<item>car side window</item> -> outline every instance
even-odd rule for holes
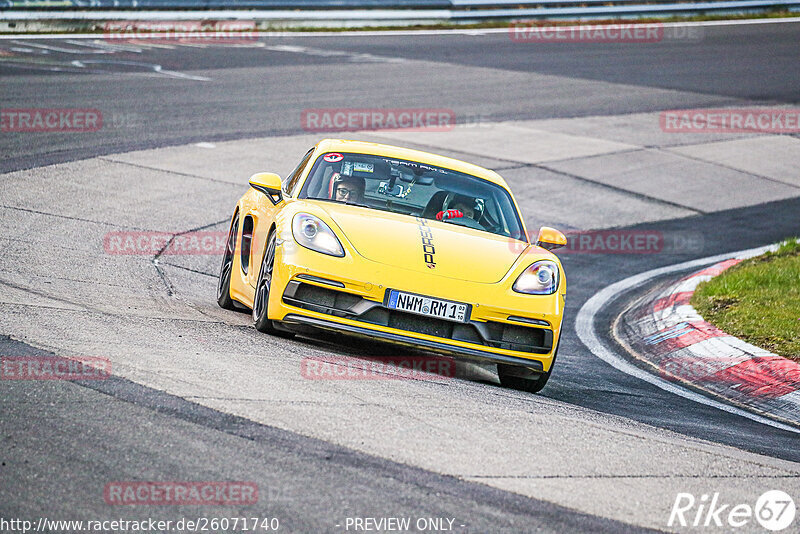
[[[282,189],[285,194],[289,194],[293,191],[304,171],[315,149],[311,148],[294,171],[284,179]]]

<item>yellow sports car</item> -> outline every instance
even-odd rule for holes
[[[550,250],[567,244],[564,234],[543,226],[535,243],[529,243],[522,217],[504,179],[495,172],[457,160],[415,150],[364,142],[324,139],[306,153],[295,170],[283,180],[276,174],[260,173],[250,177],[250,190],[236,203],[218,282],[218,305],[229,310],[242,305],[251,309],[256,329],[279,336],[322,329],[370,337],[442,353],[496,363],[502,385],[532,392],[541,391],[551,374],[560,337],[567,284],[560,261]]]

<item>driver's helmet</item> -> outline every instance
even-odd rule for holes
[[[365,188],[365,182],[363,178],[343,175],[337,173],[333,180],[333,185],[331,193],[331,200],[335,200],[343,202],[359,202],[363,199]],[[343,191],[347,192],[346,195]],[[340,191],[340,186],[342,191]]]

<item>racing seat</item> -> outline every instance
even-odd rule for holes
[[[443,210],[445,200],[448,194],[447,191],[437,191],[431,198],[422,212],[421,217],[427,219],[435,219],[437,214],[438,213]]]
[[[327,189],[327,196],[326,198],[330,199],[334,199],[334,187],[336,179],[340,176],[340,172],[333,172],[330,178]]]

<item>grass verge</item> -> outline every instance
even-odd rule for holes
[[[796,238],[782,243],[778,250],[742,262],[709,281],[699,285],[693,296],[691,303],[704,319],[726,332],[750,343],[796,361],[800,361],[800,239]]]
[[[538,19],[534,17],[524,17],[484,21],[473,23],[451,23],[447,22],[427,24],[413,24],[398,26],[370,26],[341,28],[329,27],[286,27],[274,28],[279,31],[320,32],[328,32],[339,31],[343,32],[376,31],[441,30],[454,29],[458,30],[479,29],[508,28],[512,21],[523,22],[531,22],[535,26],[551,27],[556,26],[625,24],[646,24],[661,23],[764,19],[793,18],[800,17],[800,12],[779,9],[755,13],[743,13],[683,15],[648,16],[623,18],[559,19]]]

